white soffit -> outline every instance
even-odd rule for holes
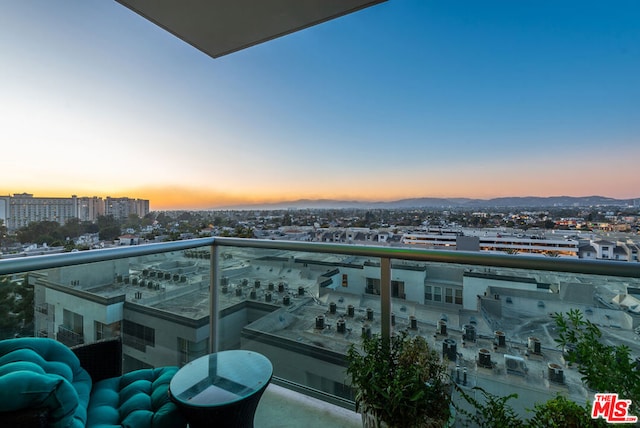
[[[216,58],[326,21],[330,20],[382,2],[387,0],[115,0],[123,5],[212,57]]]

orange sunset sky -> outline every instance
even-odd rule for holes
[[[640,4],[622,1],[615,8],[598,1],[580,2],[579,14],[570,2],[456,2],[392,1],[217,59],[211,58],[115,2],[62,0],[8,3],[0,16],[0,51],[4,53],[0,70],[0,134],[3,164],[0,177],[0,196],[25,192],[40,196],[124,196],[149,199],[152,210],[214,208],[240,204],[310,199],[385,201],[416,197],[597,196],[640,198],[640,26]]]

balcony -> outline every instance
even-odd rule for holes
[[[636,357],[640,354],[637,331],[640,319],[640,264],[527,256],[497,255],[474,252],[429,250],[228,238],[208,238],[158,244],[4,260],[0,261],[0,275],[27,273],[41,304],[47,304],[48,312],[35,311],[35,326],[43,316],[60,320],[65,309],[83,316],[83,337],[72,336],[65,328],[58,328],[58,339],[70,345],[80,340],[90,342],[105,334],[98,326],[117,326],[107,331],[124,336],[124,370],[165,365],[181,365],[207,352],[229,349],[250,349],[266,355],[274,364],[274,378],[257,412],[257,427],[281,426],[297,410],[311,427],[316,420],[338,426],[360,426],[345,373],[345,352],[351,344],[358,344],[363,334],[381,333],[385,337],[405,328],[411,335],[421,335],[448,360],[451,377],[470,392],[475,385],[498,395],[519,394],[513,408],[526,417],[527,409],[559,393],[581,403],[593,398],[593,392],[585,388],[576,369],[569,366],[555,343],[555,326],[549,314],[578,308],[604,331],[611,343],[625,343]],[[393,291],[403,283],[402,296]],[[370,293],[372,283],[380,293]]]
[[[77,333],[70,329],[62,325],[58,326],[58,332],[56,336],[56,340],[63,343],[68,346],[72,346],[79,345],[84,343],[84,338],[82,334]]]

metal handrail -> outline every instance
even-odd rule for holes
[[[448,250],[438,250],[310,242],[286,241],[218,237],[214,238],[200,238],[187,240],[67,253],[6,259],[0,261],[0,275],[29,272],[44,269],[68,266],[196,248],[206,246],[222,246],[318,253],[326,253],[366,257],[468,265],[562,272],[640,278],[640,263],[636,262],[572,259],[515,255],[507,255]]]
[[[479,252],[406,248],[311,242],[264,240],[240,238],[224,238],[216,237],[213,245],[220,246],[241,247],[335,254],[427,262],[437,262],[442,263],[535,270],[626,277],[640,278],[640,262],[630,262],[607,260],[597,260],[569,259],[557,257],[552,257],[498,254]]]
[[[183,250],[212,245],[214,238],[199,238],[195,239],[149,244],[83,251],[38,256],[18,257],[0,260],[0,275],[30,272],[45,269],[77,265],[133,257]]]

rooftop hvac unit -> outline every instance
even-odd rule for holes
[[[335,314],[336,312],[337,306],[335,302],[330,302],[329,305],[329,311],[331,314]]]
[[[316,318],[315,327],[316,329],[323,330],[325,327],[325,319],[324,315],[318,315]]]
[[[369,320],[373,320],[374,313],[372,308],[367,308],[366,311],[367,315],[367,319]]]
[[[442,319],[441,319],[439,320],[438,321],[437,334],[442,335],[447,335],[447,321]]]
[[[463,340],[468,341],[474,342],[476,339],[476,331],[474,326],[470,324],[465,324],[463,327]]]
[[[491,354],[489,350],[483,348],[479,350],[478,355],[478,365],[481,367],[488,368],[492,368],[493,366],[492,362],[491,361]]]
[[[444,339],[442,346],[442,352],[443,358],[446,357],[450,361],[455,362],[457,358],[457,345],[455,339]]]
[[[417,329],[417,320],[415,316],[411,315],[409,317],[410,328],[414,330]]]
[[[347,307],[347,315],[350,317],[354,317],[355,313],[355,307],[352,305],[350,303]]]
[[[565,383],[564,382],[564,376],[563,369],[560,365],[553,363],[549,363],[548,366],[548,372],[549,380],[556,383],[561,384]]]
[[[528,340],[528,350],[533,353],[536,354],[541,354],[541,343],[539,339],[535,337],[529,337]]]
[[[525,360],[521,357],[510,355],[504,354],[505,363],[505,367],[508,373],[518,374],[523,376],[526,375],[527,369],[525,362]]]

